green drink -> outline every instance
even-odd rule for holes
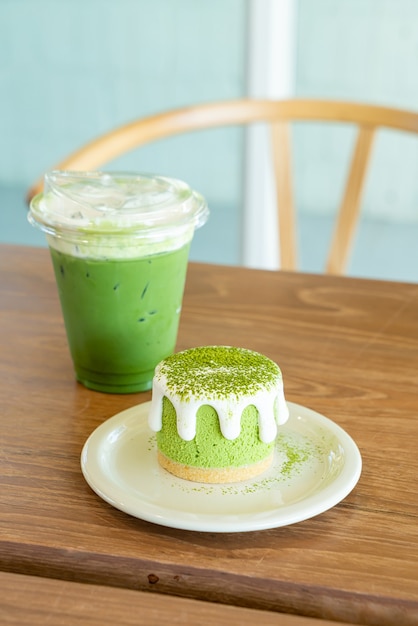
[[[206,220],[207,208],[202,198],[179,181],[126,174],[114,174],[53,172],[47,176],[45,193],[32,201],[30,221],[46,231],[55,273],[68,340],[77,380],[89,388],[112,393],[128,393],[146,390],[151,387],[155,366],[175,349],[191,239],[195,228]]]
[[[89,388],[112,392],[131,392],[149,389],[156,364],[174,351],[176,340],[186,273],[189,245],[174,251],[137,259],[106,261],[74,257],[51,249],[52,257],[70,349],[74,364],[77,379]]]

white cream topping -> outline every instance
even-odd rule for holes
[[[166,396],[174,406],[177,417],[177,430],[180,437],[187,442],[195,438],[197,413],[201,406],[208,405],[214,408],[218,415],[221,432],[226,439],[233,440],[240,436],[242,411],[249,405],[254,405],[258,412],[259,436],[264,443],[271,443],[277,436],[277,426],[285,423],[289,416],[289,412],[284,395],[282,378],[278,378],[276,386],[268,391],[263,389],[253,394],[240,396],[230,395],[224,398],[220,398],[215,396],[202,399],[195,396],[185,400],[168,388],[167,381],[164,375],[158,372],[153,381],[152,399],[149,417],[149,424],[151,429],[157,432],[162,428],[163,397]]]

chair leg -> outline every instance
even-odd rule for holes
[[[285,122],[271,124],[273,159],[277,196],[278,235],[279,245],[280,269],[289,270],[295,270],[297,266],[296,218],[295,213],[293,197],[293,189],[291,156],[291,129],[289,123]]]
[[[360,205],[368,166],[376,128],[370,127],[361,127],[359,131],[343,199],[338,215],[326,267],[326,273],[340,274],[344,273],[354,238],[359,216]]]

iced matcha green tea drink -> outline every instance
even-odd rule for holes
[[[77,379],[88,388],[115,393],[128,393],[151,388],[155,365],[174,351],[182,303],[190,243],[195,229],[204,223],[208,216],[207,205],[202,197],[181,181],[155,176],[93,172],[81,173],[55,171],[46,175],[44,192],[32,200],[29,221],[46,232],[52,258],[68,340]]]

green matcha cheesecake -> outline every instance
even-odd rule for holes
[[[187,480],[209,483],[235,482],[251,478],[264,472],[272,462],[278,427],[288,419],[289,412],[284,397],[282,376],[279,366],[264,355],[247,349],[224,346],[207,346],[194,348],[173,354],[159,363],[155,371],[149,420],[149,425],[157,434],[158,460],[161,466],[176,476]]]

